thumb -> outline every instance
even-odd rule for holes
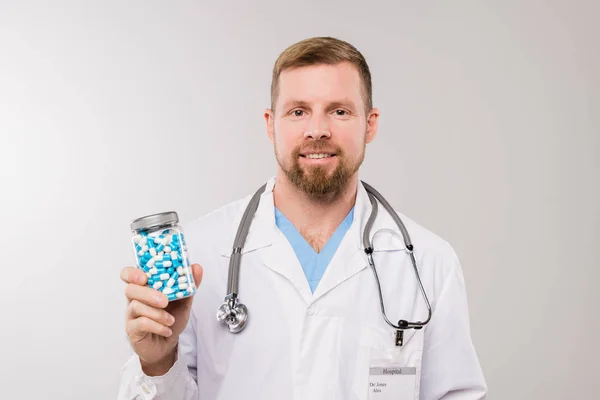
[[[201,265],[199,264],[191,264],[192,272],[195,284],[196,284],[196,288],[198,288],[202,280],[203,274],[203,269]]]

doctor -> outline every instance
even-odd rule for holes
[[[147,276],[140,270],[128,266],[121,271],[127,299],[126,331],[134,353],[123,368],[119,399],[191,400],[236,399],[344,400],[357,399],[461,399],[472,400],[485,398],[487,388],[471,338],[465,285],[459,261],[450,244],[403,215],[398,213],[414,244],[414,257],[427,300],[423,295],[401,232],[391,216],[381,205],[368,235],[388,321],[427,321],[430,303],[432,317],[422,329],[405,329],[401,335],[383,319],[377,282],[362,239],[373,206],[358,173],[367,145],[376,137],[379,113],[372,105],[371,75],[362,54],[347,42],[331,38],[311,38],[290,46],[279,57],[274,65],[270,107],[265,113],[266,130],[273,145],[278,166],[275,177],[267,181],[240,255],[239,298],[248,307],[249,321],[241,332],[232,334],[224,323],[217,322],[216,313],[227,293],[228,271],[235,235],[251,195],[216,210],[184,226],[190,254],[197,259],[192,269],[199,288],[195,297],[168,303],[165,294],[144,286]]]

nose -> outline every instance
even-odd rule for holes
[[[329,130],[325,130],[317,129],[315,130],[309,130],[305,131],[304,136],[305,139],[314,139],[316,140],[321,139],[325,139],[330,137],[330,133]]]
[[[323,117],[317,116],[311,118],[307,127],[304,133],[304,138],[307,139],[316,139],[314,140],[329,138],[331,135],[327,119]]]

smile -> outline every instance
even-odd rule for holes
[[[315,159],[331,157],[333,155],[325,154],[310,154],[305,156],[308,158]]]
[[[311,159],[319,159],[333,157],[335,156],[335,154],[319,153],[316,153],[312,154],[301,155],[302,158],[303,157]]]

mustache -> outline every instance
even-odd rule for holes
[[[299,146],[295,149],[295,154],[303,154],[311,152],[319,152],[337,154],[341,154],[342,152],[341,148],[336,146],[331,146],[331,143],[321,142],[314,142],[309,145],[303,147]]]

